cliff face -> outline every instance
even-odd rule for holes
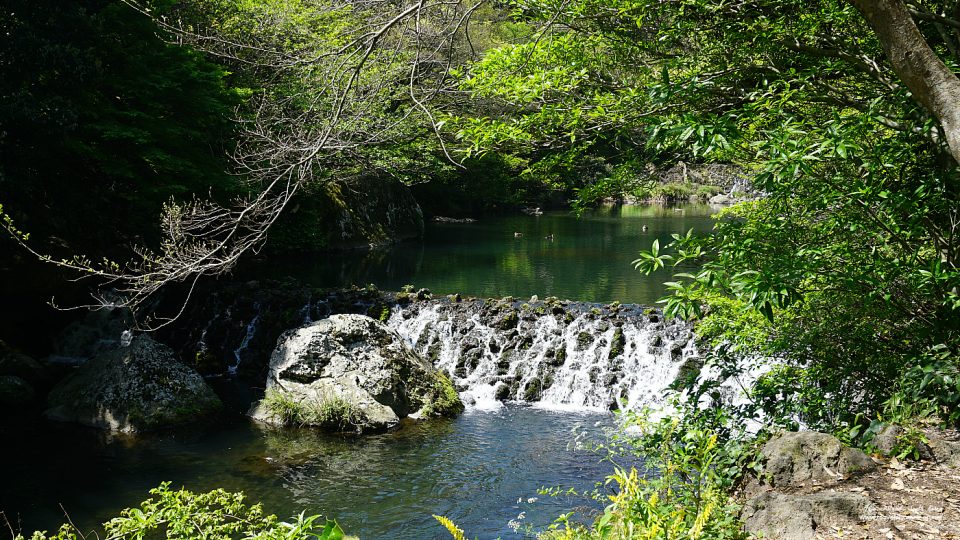
[[[395,179],[363,175],[343,180],[335,180],[310,188],[295,199],[270,234],[269,249],[277,251],[315,251],[331,249],[348,249],[389,244],[422,236],[423,230],[423,213],[407,186]]]

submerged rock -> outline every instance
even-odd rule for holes
[[[254,418],[268,423],[309,425],[360,432],[385,430],[397,425],[400,419],[407,417],[452,416],[461,413],[464,407],[449,379],[408,346],[397,333],[378,321],[361,315],[336,315],[283,334],[271,358],[266,397],[250,411]]]
[[[47,417],[53,420],[78,423],[98,428],[124,432],[141,432],[193,421],[213,414],[222,407],[220,400],[196,371],[179,362],[170,348],[144,335],[138,335],[129,346],[99,354],[62,381],[53,389],[48,397]]]

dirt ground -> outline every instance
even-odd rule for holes
[[[877,539],[960,539],[960,469],[953,464],[937,463],[933,460],[917,461],[890,459],[874,456],[879,468],[875,472],[843,481],[828,488],[840,492],[859,493],[867,497],[871,503],[860,524],[841,527],[820,527],[817,531],[817,538]],[[960,436],[956,431],[930,430],[927,437],[954,442],[960,442]]]

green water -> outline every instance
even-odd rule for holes
[[[482,218],[473,223],[428,223],[422,241],[404,243],[385,249],[328,255],[315,259],[270,260],[269,275],[288,274],[317,286],[328,287],[374,284],[384,290],[397,290],[407,283],[428,288],[435,293],[496,297],[555,296],[570,300],[651,304],[664,295],[663,282],[669,279],[668,273],[644,277],[630,265],[640,249],[648,249],[656,238],[663,245],[670,241],[671,233],[708,232],[712,229],[711,206],[688,204],[674,207],[647,205],[608,207],[592,211],[579,218],[567,212],[549,212],[540,216],[514,215]]]

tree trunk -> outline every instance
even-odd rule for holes
[[[902,0],[847,0],[861,12],[878,36],[895,73],[911,92],[915,100],[928,109],[940,124],[945,134],[950,153],[956,162],[960,163],[960,80],[935,53],[920,32]]]

